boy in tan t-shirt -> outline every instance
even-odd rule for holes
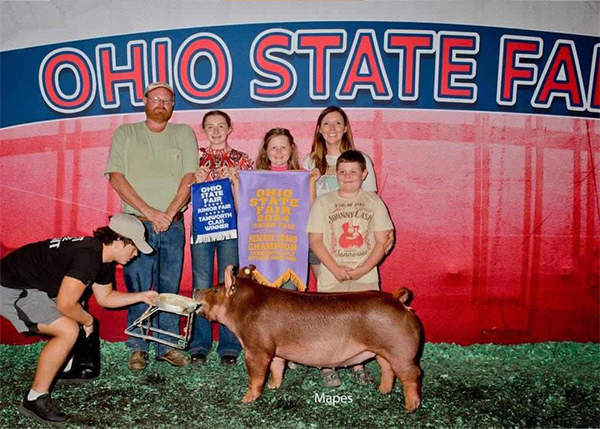
[[[379,290],[379,279],[377,268],[385,254],[385,245],[393,225],[383,201],[376,194],[362,191],[361,186],[367,175],[366,162],[364,156],[358,151],[350,150],[341,154],[337,161],[336,172],[339,189],[318,197],[311,209],[306,229],[309,234],[310,247],[321,262],[316,288],[320,292],[350,292],[370,290]],[[335,387],[341,384],[339,377],[334,369],[325,369],[322,374],[324,386]],[[353,368],[353,373],[360,383],[367,383],[373,380],[361,364]]]

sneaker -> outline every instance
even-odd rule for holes
[[[237,361],[237,356],[222,356],[220,362],[222,367],[223,366],[231,366],[236,365]]]
[[[202,353],[199,353],[191,355],[191,365],[197,366],[206,364],[207,360],[207,356]]]
[[[360,385],[361,384],[366,385],[374,382],[374,380],[370,373],[365,369],[367,368],[362,368],[364,369],[353,370],[352,373],[354,377]]]
[[[131,371],[136,372],[145,369],[147,366],[147,362],[146,360],[147,356],[147,352],[142,350],[137,350],[132,353],[129,360],[128,366]]]
[[[49,392],[32,401],[27,400],[27,393],[19,407],[22,414],[41,423],[51,424],[55,425],[63,423],[68,420],[65,413],[61,411],[59,407],[51,400]]]
[[[161,356],[156,358],[157,361],[163,361],[177,367],[181,367],[186,366],[190,364],[190,358],[183,353],[177,350],[173,349]]]
[[[334,388],[341,386],[342,382],[336,370],[334,369],[326,369],[321,372],[322,385],[325,387]]]

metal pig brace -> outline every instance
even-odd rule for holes
[[[128,335],[148,340],[157,342],[180,349],[186,348],[191,336],[194,311],[198,304],[195,300],[177,294],[167,293],[163,293],[158,296],[153,305],[148,308],[132,325],[126,328],[124,332]],[[160,311],[163,311],[176,314],[186,318],[186,322],[183,335],[159,329],[152,326],[152,317]],[[178,340],[175,342],[170,342],[152,335],[153,331]],[[138,327],[139,333],[133,330]]]

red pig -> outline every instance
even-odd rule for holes
[[[407,411],[414,411],[420,403],[421,370],[418,364],[422,338],[420,323],[411,309],[406,304],[411,292],[401,287],[393,295],[374,291],[347,293],[306,293],[283,290],[260,285],[251,278],[255,267],[243,268],[237,276],[234,267],[230,265],[225,272],[224,284],[212,288],[195,290],[193,297],[200,304],[196,313],[212,321],[216,321],[228,327],[236,336],[244,348],[245,360],[249,377],[249,389],[241,402],[247,403],[255,401],[261,394],[269,368],[272,374],[268,387],[275,390],[281,386],[286,360],[314,367],[337,367],[354,366],[374,356],[381,367],[380,393],[387,394],[392,390],[396,375],[403,383]]]

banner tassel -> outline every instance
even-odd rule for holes
[[[258,269],[255,269],[252,273],[254,280],[263,285],[270,287],[278,288],[280,287],[289,280],[294,284],[299,291],[305,291],[307,288],[306,284],[302,281],[294,271],[290,269],[286,270],[282,275],[275,280],[276,281],[271,282],[265,277],[260,273]]]

